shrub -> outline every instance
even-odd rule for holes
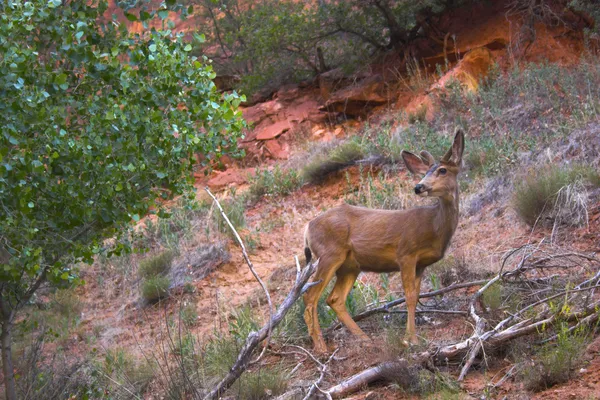
[[[532,364],[523,369],[521,377],[527,390],[538,391],[546,389],[554,385],[568,381],[573,377],[575,369],[581,362],[581,358],[585,352],[589,336],[588,330],[582,327],[582,329],[576,329],[573,333],[569,332],[569,324],[563,321],[559,323],[556,343],[547,343],[541,346],[537,351]]]
[[[232,189],[230,198],[220,203],[225,213],[232,224],[236,229],[244,227],[246,225],[245,212],[245,205],[246,199],[242,196],[237,196],[236,191]],[[233,236],[230,228],[218,209],[214,206],[213,211],[212,218],[219,232]]]
[[[277,165],[272,171],[266,170],[258,170],[255,175],[250,181],[250,195],[252,200],[255,201],[259,200],[263,195],[280,196],[285,196],[291,193],[301,186],[302,180],[298,173],[293,169],[282,169]]]
[[[198,315],[195,304],[186,304],[180,311],[180,316],[181,320],[187,328],[195,325],[198,319]]]
[[[146,301],[150,302],[154,302],[164,298],[168,297],[170,284],[170,279],[165,276],[156,275],[158,276],[151,277],[144,280],[142,284],[142,296]]]
[[[346,141],[333,148],[325,154],[315,154],[308,163],[302,170],[301,174],[304,181],[311,183],[319,183],[327,176],[332,173],[352,165],[357,161],[364,157],[364,152],[362,146],[355,141]]]
[[[566,167],[549,165],[540,170],[530,171],[523,181],[516,185],[513,200],[514,207],[520,217],[527,223],[532,226],[539,221],[543,222],[568,221],[573,225],[579,225],[587,222],[587,197],[585,184],[597,186],[599,173],[583,167]]]
[[[170,268],[175,255],[173,251],[169,250],[164,250],[164,251],[140,261],[138,271],[139,276],[143,278],[151,278],[168,272]]]
[[[238,396],[237,398],[243,400],[256,400],[269,399],[284,393],[287,388],[287,381],[283,370],[276,367],[274,368],[263,368],[257,371],[244,373],[237,385],[232,389]]]
[[[354,205],[359,205],[371,208],[387,209],[394,210],[406,208],[406,195],[407,191],[403,190],[399,181],[387,182],[383,173],[379,173],[376,180],[370,172],[365,176],[361,173],[358,187],[356,191],[350,189],[346,197],[346,203]],[[347,179],[348,184],[350,187],[350,181],[348,176]]]
[[[96,366],[96,374],[104,390],[112,395],[111,398],[128,398],[131,396],[138,397],[145,392],[150,382],[154,377],[154,371],[151,365],[147,362],[137,362],[132,355],[120,348],[107,350],[103,363]]]

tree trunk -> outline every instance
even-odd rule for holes
[[[4,318],[2,324],[1,338],[2,352],[2,365],[4,377],[5,394],[6,400],[15,400],[17,399],[12,356],[12,340],[11,335],[12,323],[10,319]]]

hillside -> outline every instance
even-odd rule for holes
[[[92,266],[80,268],[84,284],[66,289],[44,288],[33,298],[21,318],[13,349],[18,388],[25,398],[63,398],[77,392],[81,398],[199,399],[229,372],[248,334],[269,321],[267,298],[249,268],[236,241],[204,187],[215,194],[244,243],[256,273],[264,281],[274,304],[279,305],[293,286],[296,275],[295,255],[304,267],[304,226],[324,211],[343,203],[381,209],[397,210],[432,204],[435,200],[415,196],[414,188],[421,178],[408,173],[400,152],[428,150],[438,161],[450,146],[457,127],[465,131],[465,149],[458,181],[460,198],[458,226],[443,259],[425,270],[420,294],[471,282],[455,290],[419,299],[416,323],[419,344],[407,348],[402,341],[407,318],[404,305],[367,316],[357,322],[372,340],[360,341],[337,323],[337,317],[322,298],[318,311],[329,353],[313,355],[300,298],[272,334],[267,351],[220,398],[238,399],[303,399],[310,390],[313,398],[327,398],[322,393],[363,370],[388,362],[397,362],[394,368],[341,398],[364,399],[530,399],[597,398],[600,391],[600,337],[598,333],[600,250],[600,67],[598,34],[589,30],[588,16],[565,10],[556,21],[553,16],[529,21],[517,2],[472,2],[444,13],[437,20],[437,29],[444,34],[442,44],[417,45],[409,58],[395,49],[387,50],[353,73],[336,67],[313,78],[258,91],[239,106],[247,126],[238,144],[246,153],[240,158],[224,156],[209,168],[198,166],[195,172],[196,201],[169,200],[170,219],[150,215],[140,218],[131,237],[136,252],[121,256],[97,256]],[[405,296],[400,273],[360,273],[345,305],[354,316]],[[476,328],[470,305],[485,319],[486,333],[510,317],[497,331],[544,323],[509,340],[486,343],[474,357],[464,380],[457,380],[468,359],[467,352],[454,359],[437,360],[432,353],[469,339]],[[180,20],[172,15],[176,31],[194,32],[194,19]],[[136,32],[143,32],[143,25],[118,18]],[[496,276],[498,280],[479,295],[477,291]],[[567,8],[553,1],[546,12]]]

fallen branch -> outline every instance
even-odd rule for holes
[[[322,391],[319,386],[324,378],[327,368],[328,363],[333,359],[335,355],[339,350],[338,347],[331,355],[325,363],[321,363],[312,356],[313,360],[317,361],[320,371],[320,375],[318,379],[312,384],[307,394],[302,400],[309,400],[316,390],[317,390],[324,394],[327,398],[331,398],[331,395],[327,392]]]
[[[266,285],[258,275],[255,270],[252,263],[249,258],[244,244],[235,228],[227,216],[216,197],[212,194],[208,187],[205,187],[205,190],[213,200],[217,206],[221,214],[225,220],[232,231],[238,243],[241,247],[243,256],[251,272],[254,277],[258,282],[262,288],[265,294],[268,303],[269,309],[269,319],[272,319],[273,315],[273,306],[271,298]],[[262,357],[268,347],[271,335],[270,329],[267,336],[267,342],[263,349],[261,353],[254,362],[258,362]]]
[[[248,367],[252,353],[261,342],[266,339],[268,335],[283,319],[295,302],[312,284],[306,284],[317,267],[319,260],[314,261],[301,270],[297,256],[295,259],[297,268],[296,280],[293,287],[275,313],[265,325],[257,332],[251,332],[248,336],[237,357],[236,361],[227,374],[204,398],[204,400],[216,400],[235,382]]]
[[[404,297],[389,302],[375,308],[365,311],[353,316],[354,321],[357,322],[379,313],[392,313],[391,309],[406,302]],[[488,280],[480,280],[476,281],[454,284],[441,289],[420,294],[418,299],[435,297],[459,289],[482,285],[488,282]],[[339,328],[343,325],[339,322],[328,329],[328,332]],[[425,310],[416,312],[427,312]]]

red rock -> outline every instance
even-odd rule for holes
[[[262,129],[256,133],[256,140],[270,140],[276,138],[291,128],[290,123],[286,120],[284,121],[279,121]]]
[[[265,148],[273,158],[278,159],[289,159],[289,146],[285,145],[282,146],[277,140],[270,140],[265,142]]]
[[[332,94],[330,99],[326,103],[320,110],[332,112],[341,112],[347,115],[354,116],[365,116],[375,107],[387,103],[387,99],[380,94],[384,90],[383,79],[379,74],[370,78],[365,79],[354,85],[336,92]]]
[[[254,174],[254,169],[249,169],[242,170],[234,169],[228,169],[222,172],[216,172],[216,175],[209,180],[207,184],[209,188],[215,190],[219,190],[230,185],[234,184],[238,185],[242,184],[247,183],[248,176]]]

